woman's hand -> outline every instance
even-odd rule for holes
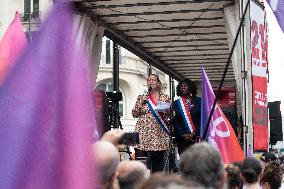
[[[116,146],[118,146],[118,143],[123,134],[125,134],[125,131],[124,131],[120,129],[115,129],[105,132],[101,139],[103,141],[107,141],[115,145]]]

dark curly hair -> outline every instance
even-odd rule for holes
[[[191,96],[196,96],[197,94],[197,87],[196,83],[189,79],[185,79],[183,80],[178,84],[176,88],[177,96],[182,96],[181,91],[180,92],[181,85],[182,83],[186,83],[188,86],[188,88],[189,92],[193,95]]]
[[[281,167],[279,163],[275,161],[273,161],[266,165],[261,178],[260,183],[263,184],[266,182],[268,183],[271,189],[277,189],[281,186],[282,176],[282,172],[283,174]]]
[[[241,173],[240,168],[235,165],[231,164],[229,164],[225,169],[227,173],[227,183],[228,189],[232,189],[238,187],[236,188],[240,188],[242,184],[240,173]]]

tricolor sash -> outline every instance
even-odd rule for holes
[[[167,123],[164,116],[162,112],[160,112],[156,111],[157,102],[156,104],[154,100],[153,100],[151,96],[150,96],[147,101],[147,104],[152,114],[155,118],[159,124],[162,129],[168,134],[170,134],[169,130],[167,126]]]
[[[181,98],[177,100],[179,109],[181,113],[181,115],[187,128],[192,132],[196,131],[195,130],[195,129],[190,113],[189,108],[187,107],[185,98]]]

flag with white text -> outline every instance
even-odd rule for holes
[[[210,145],[220,152],[220,154],[224,163],[229,163],[241,161],[244,159],[244,154],[238,142],[237,138],[231,125],[218,104],[216,104],[213,114],[210,121],[208,129],[206,134],[206,138]],[[202,67],[202,99],[201,104],[202,102],[201,117],[202,117],[201,122],[201,136],[203,136],[206,129],[207,120],[208,120],[210,113],[212,107],[215,99],[215,96],[210,82],[206,73]]]

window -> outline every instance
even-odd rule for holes
[[[31,15],[32,19],[39,19],[40,15],[39,6],[39,0],[24,0],[24,8],[23,21],[28,21],[29,19],[29,15],[31,10]]]
[[[105,91],[106,92],[107,85],[104,83],[101,84],[95,88],[98,90]]]
[[[119,64],[125,64],[125,58],[124,53],[125,55],[123,47],[119,46]]]
[[[123,116],[123,102],[121,100],[119,103],[119,114],[122,118]]]
[[[110,46],[110,41],[108,38],[106,41],[106,62],[104,63],[109,64],[111,64],[111,55],[110,48],[111,44]]]
[[[30,0],[24,0],[24,16],[23,17],[24,21],[27,21],[29,19],[30,7],[31,3],[30,5]]]
[[[111,82],[105,83],[107,82],[103,83],[102,83],[95,88],[98,90],[102,90],[100,91],[108,92],[113,91],[113,86]],[[123,100],[119,101],[119,114],[122,118],[124,115],[124,99],[122,94],[122,99]],[[122,92],[121,88],[119,91]]]
[[[151,65],[147,65],[147,75],[148,77],[151,73],[152,75],[152,66]]]
[[[32,17],[35,19],[39,19],[39,0],[33,0],[33,10]]]

